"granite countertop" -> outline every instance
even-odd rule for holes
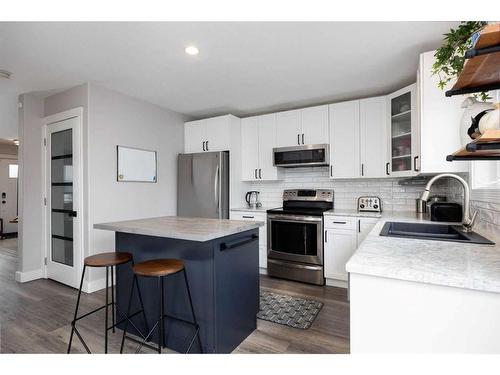
[[[378,212],[359,212],[355,209],[340,209],[334,208],[323,213],[324,216],[344,216],[361,217],[378,218],[382,217],[382,214]]]
[[[483,291],[500,293],[500,239],[498,234],[483,231],[474,227],[474,231],[495,242],[497,245],[484,245],[439,241],[401,238],[382,236],[378,235],[386,221],[426,222],[414,212],[388,212],[383,214],[381,218],[347,263],[346,270],[352,273],[425,283]]]
[[[275,208],[273,207],[265,207],[253,208],[245,207],[241,207],[239,208],[231,208],[230,211],[241,212],[263,213],[267,213],[265,212],[269,209]]]
[[[171,216],[135,220],[93,224],[93,228],[118,232],[146,235],[203,242],[254,229],[264,225],[264,223],[259,221],[249,221],[227,220],[199,218],[191,218]]]

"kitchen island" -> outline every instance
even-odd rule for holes
[[[499,234],[475,228],[476,232],[493,241],[497,245],[485,245],[466,243],[380,236],[384,224],[389,221],[404,222],[426,222],[413,212],[393,212],[384,214],[348,262],[346,268],[350,276],[350,303],[351,353],[500,353],[500,248]]]
[[[115,231],[115,250],[132,253],[135,263],[153,259],[168,258],[182,259],[185,263],[196,317],[200,326],[203,353],[231,353],[256,327],[256,315],[259,310],[259,263],[258,228],[264,223],[230,220],[171,217],[159,217],[146,219],[96,224],[93,228]],[[175,274],[167,277],[165,284],[165,314],[192,321],[187,292],[182,274]],[[179,321],[165,319],[165,347],[180,352],[185,352],[193,333],[193,328]],[[159,298],[156,278],[139,277],[139,281],[149,326],[154,323],[159,315]],[[116,302],[121,311],[126,312],[133,274],[131,265],[117,267],[116,288]],[[138,314],[131,321],[145,333],[145,324]],[[139,310],[138,294],[134,292],[131,312]],[[200,352],[199,342],[195,342],[190,352]],[[133,334],[138,334],[130,324],[127,332]],[[154,333],[152,342],[158,342],[158,334]]]

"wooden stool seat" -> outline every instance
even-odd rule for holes
[[[156,259],[143,262],[137,264],[133,267],[134,273],[141,276],[152,277],[160,277],[165,276],[176,273],[184,269],[184,263],[182,260],[174,259]]]
[[[101,253],[87,257],[83,260],[85,265],[91,267],[106,267],[120,265],[128,262],[132,260],[132,254],[125,252],[108,252],[104,253]]]

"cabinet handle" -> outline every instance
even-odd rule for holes
[[[420,156],[415,156],[414,159],[414,171],[419,171],[419,168],[417,168],[417,160],[419,157]]]
[[[324,242],[327,243],[327,230],[325,230],[324,233]]]
[[[205,141],[203,141],[202,144],[203,151],[207,151],[205,149]]]
[[[358,230],[359,234],[361,231],[360,224],[361,220],[358,219]]]
[[[388,161],[386,164],[386,175],[390,175],[389,168],[390,163]]]
[[[302,144],[304,144],[304,135],[302,132]]]
[[[252,219],[255,217],[253,216],[249,216],[243,215],[242,218]]]
[[[259,171],[259,179],[262,179],[262,173],[260,168]]]
[[[299,146],[300,144],[300,134],[298,134],[297,137],[297,142]]]
[[[254,170],[255,175],[255,179],[259,178],[257,176],[257,169]]]
[[[208,141],[206,141],[206,151],[209,151],[208,145]]]
[[[340,222],[342,221],[333,221],[334,224],[346,224],[346,222],[344,221]]]
[[[361,167],[361,176],[364,176],[364,165],[362,162]]]
[[[330,174],[332,178],[333,176],[333,165],[330,165]]]

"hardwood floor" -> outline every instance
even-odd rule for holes
[[[70,323],[76,301],[77,291],[54,281],[43,279],[21,284],[16,282],[14,278],[17,265],[16,239],[0,240],[0,353],[65,353],[71,328]],[[301,330],[261,320],[257,321],[258,327],[235,351],[235,353],[349,353],[349,306],[344,289],[331,287],[320,287],[270,278],[262,275],[260,287],[273,292],[322,301],[324,306],[309,330]],[[81,321],[79,329],[93,352],[103,353],[104,310]],[[89,295],[82,294],[81,305],[82,311],[88,311],[102,305],[104,300],[104,290]],[[109,333],[109,352],[118,353],[122,331],[117,330],[115,334]],[[81,354],[84,350],[79,341],[74,339],[72,352]],[[130,353],[135,350],[135,344],[127,341],[125,352]],[[149,349],[143,349],[143,353],[149,353]]]

